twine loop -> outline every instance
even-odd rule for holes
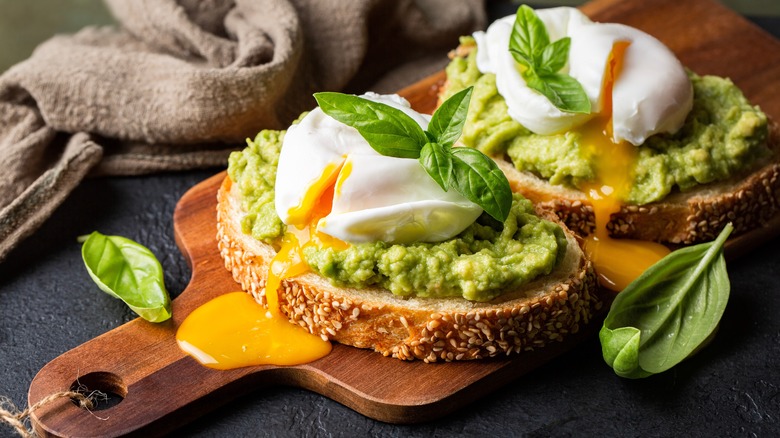
[[[93,391],[86,395],[81,389],[77,390],[65,391],[50,394],[31,406],[21,411],[19,411],[10,399],[6,397],[0,397],[0,423],[4,423],[10,425],[22,438],[33,438],[36,436],[35,432],[28,427],[29,418],[32,413],[41,407],[63,397],[71,399],[79,407],[87,410],[91,412],[95,407],[95,403],[99,400],[107,400],[107,395],[99,391]]]

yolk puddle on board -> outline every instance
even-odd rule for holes
[[[615,79],[620,71],[628,42],[617,42],[614,46],[608,63],[604,87],[604,107],[600,115],[589,122],[580,130],[583,152],[594,159],[594,169],[597,176],[597,180],[583,188],[593,207],[596,225],[595,232],[586,238],[585,249],[593,262],[600,281],[601,285],[615,291],[621,291],[637,277],[653,264],[670,252],[668,248],[663,245],[653,242],[610,238],[607,227],[611,214],[620,211],[622,203],[629,193],[634,176],[631,170],[637,159],[638,148],[625,141],[616,143],[612,139],[612,90]]]
[[[289,227],[282,239],[280,249],[271,261],[266,281],[265,292],[268,308],[256,303],[250,294],[243,292],[228,293],[208,302],[191,313],[179,327],[176,337],[180,348],[205,366],[217,369],[230,369],[248,366],[268,364],[277,365],[292,365],[310,362],[327,355],[332,349],[331,343],[290,322],[279,310],[278,290],[283,279],[297,276],[310,271],[303,255],[303,249],[308,245],[330,246],[345,249],[349,244],[317,231],[316,227],[319,220],[329,214],[332,207],[335,186],[345,178],[351,169],[346,165],[344,171],[348,173],[338,178],[342,164],[326,169],[321,177],[308,190],[301,205],[295,211],[295,227]]]
[[[193,311],[184,321],[179,328],[176,336],[179,347],[206,367],[223,370],[248,366],[268,364],[275,365],[293,365],[311,362],[328,354],[332,347],[330,342],[323,341],[320,337],[309,333],[301,327],[290,323],[285,316],[272,315],[249,294],[244,292],[233,292],[215,298]]]

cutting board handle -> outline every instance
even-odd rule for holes
[[[55,399],[32,413],[32,425],[41,436],[116,436],[129,434],[160,435],[189,420],[263,384],[277,367],[269,366],[220,371],[205,368],[178,348],[175,338],[176,330],[191,311],[218,295],[240,289],[230,278],[218,257],[206,257],[216,249],[213,214],[214,199],[198,190],[190,190],[180,201],[174,214],[174,224],[177,243],[192,268],[193,273],[188,287],[172,301],[172,318],[162,323],[152,323],[138,318],[65,353],[50,362],[40,370],[31,383],[27,400],[30,406],[52,394],[86,387],[86,392],[96,390],[110,394],[110,403],[99,403],[95,412],[80,408],[66,398]],[[225,175],[218,174],[203,183],[217,184]],[[298,374],[306,375],[307,367],[302,367]],[[243,384],[251,375],[252,385]],[[192,215],[193,211],[202,211],[201,215]]]
[[[54,393],[82,388],[81,393],[97,390],[110,395],[108,402],[98,402],[96,410],[91,412],[78,406],[67,398],[58,398],[42,406],[32,414],[33,425],[40,436],[116,436],[129,434],[160,435],[187,421],[182,415],[192,418],[259,386],[265,381],[279,380],[266,378],[276,367],[253,367],[227,371],[218,371],[205,368],[179,349],[175,340],[175,330],[179,322],[172,320],[159,324],[153,324],[139,318],[63,354],[42,368],[31,383],[28,398],[31,405]],[[174,300],[174,314],[179,311]],[[182,295],[193,293],[189,288]],[[251,385],[244,382],[251,377]]]

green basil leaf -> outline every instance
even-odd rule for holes
[[[634,327],[623,327],[613,330],[603,327],[600,333],[600,339],[602,346],[602,351],[604,359],[614,370],[617,375],[628,378],[641,378],[651,375],[639,367],[639,350],[641,334],[640,330]]]
[[[565,37],[554,42],[546,47],[541,54],[537,71],[550,74],[555,73],[564,68],[568,60],[571,41],[570,37]]]
[[[544,23],[529,6],[523,5],[518,9],[512,31],[510,36],[509,51],[517,62],[526,68],[522,71],[522,76],[529,88],[535,90],[550,100],[555,107],[564,112],[581,113],[591,113],[591,103],[581,84],[577,80],[566,74],[558,73],[567,64],[571,42],[570,38],[566,37],[551,43]]]
[[[433,180],[446,192],[448,190],[452,173],[452,155],[449,148],[444,147],[438,143],[427,143],[421,151],[419,160],[422,166]]]
[[[734,228],[728,223],[715,241],[684,248],[673,252],[648,269],[617,296],[604,322],[600,335],[604,359],[621,377],[638,378],[666,371],[689,356],[715,329],[725,309],[730,291],[730,285],[722,249],[727,238]]]
[[[510,37],[509,46],[509,50],[518,62],[528,67],[536,66],[544,49],[550,44],[549,37],[545,25],[532,9],[526,5],[522,5],[518,10]]]
[[[336,120],[354,128],[363,136],[372,148],[382,155],[400,158],[418,158],[423,145],[428,142],[428,138],[421,127],[410,117],[402,111],[385,104],[371,101],[357,96],[331,92],[323,92],[313,94],[323,112]]]
[[[354,96],[337,93],[316,93],[315,97],[323,111],[331,117],[357,129],[373,149],[382,155],[403,158],[418,158],[424,170],[446,191],[450,186],[468,199],[482,207],[484,211],[497,220],[503,223],[508,216],[512,201],[512,193],[507,179],[493,160],[475,149],[463,148],[451,149],[451,145],[459,138],[467,113],[472,90],[469,88],[458,93],[446,101],[432,118],[429,131],[424,131],[409,117],[397,109]],[[389,139],[407,139],[403,147]]]
[[[119,236],[106,236],[98,232],[94,232],[83,239],[82,257],[90,276],[100,289],[112,296],[123,301],[141,317],[151,322],[161,322],[171,318],[171,302],[164,284],[163,271],[160,263],[149,249],[129,239]]]
[[[554,106],[564,112],[581,113],[590,113],[591,108],[591,104],[589,99],[581,85],[577,80],[567,75],[558,73],[539,75],[532,69],[528,69],[523,73],[523,77],[529,87],[537,91],[549,99]]]
[[[446,148],[450,147],[460,138],[463,127],[465,123],[473,88],[469,87],[455,94],[446,100],[434,113],[429,123],[427,132],[431,134],[434,138],[433,142],[437,143]]]
[[[485,212],[495,219],[503,223],[507,219],[512,201],[512,194],[509,183],[506,177],[493,160],[477,150],[469,148],[452,148],[453,177],[450,181],[451,186],[466,198],[482,207]]]

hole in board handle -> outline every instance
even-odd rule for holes
[[[79,377],[77,380],[72,383],[70,390],[80,393],[88,397],[92,396],[93,391],[99,391],[106,396],[92,397],[92,401],[94,405],[93,410],[104,410],[117,405],[122,402],[127,395],[127,387],[123,381],[118,375],[108,372],[92,372]],[[78,400],[72,399],[72,402],[78,406]]]

